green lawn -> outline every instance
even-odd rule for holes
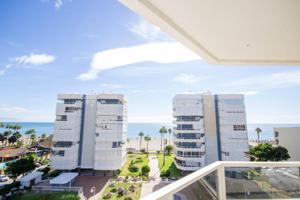
[[[163,154],[159,154],[158,156],[159,166],[160,172],[165,171],[170,170],[170,177],[179,177],[181,176],[180,172],[179,168],[178,170],[174,163],[174,154],[168,155],[167,154],[165,160],[165,164],[163,167]]]
[[[117,186],[113,187],[108,186],[111,184],[107,184],[106,188],[105,189],[102,194],[102,198],[101,196],[100,200],[104,200],[105,199],[104,196],[109,192],[111,192],[112,196],[109,200],[122,200],[126,198],[127,197],[131,197],[132,199],[133,200],[138,200],[140,199],[141,191],[141,183],[132,183],[126,182],[128,183],[120,182],[116,182],[116,181],[114,178],[114,180],[116,183],[116,185]],[[127,190],[129,192],[126,195],[122,196],[118,196],[117,192],[114,193],[110,191],[114,188],[116,189],[120,187],[121,187]],[[134,185],[136,188],[134,192],[129,191],[129,187],[132,185]]]
[[[79,195],[78,197],[77,193],[66,192],[48,193],[41,193],[37,194],[32,192],[28,192],[28,193],[20,195],[17,195],[12,198],[12,200],[80,200]]]
[[[128,154],[126,163],[124,165],[122,168],[120,173],[119,176],[139,176],[139,175],[141,171],[142,166],[147,165],[148,165],[149,161],[149,160],[146,154]],[[129,164],[130,164],[133,159],[134,164],[139,168],[139,171],[137,172],[131,172],[128,170]]]

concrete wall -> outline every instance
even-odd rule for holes
[[[278,140],[278,145],[282,146],[288,149],[289,154],[291,158],[290,157],[289,161],[300,161],[300,152],[299,148],[300,140],[300,127],[281,127],[279,128],[274,128],[274,132],[275,140]],[[278,137],[276,137],[276,132],[278,133]]]

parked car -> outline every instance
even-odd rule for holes
[[[0,182],[7,182],[9,179],[9,177],[2,175],[0,175]]]

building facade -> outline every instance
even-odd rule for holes
[[[279,145],[284,147],[287,149],[290,156],[289,162],[290,161],[300,161],[299,147],[300,141],[300,127],[276,127],[278,128],[274,128],[274,137],[277,145]]]
[[[127,103],[123,95],[117,94],[94,94],[90,95],[70,94],[59,94],[56,109],[56,113],[55,128],[53,137],[52,154],[51,160],[54,168],[62,170],[70,170],[79,168],[83,169],[106,170],[117,170],[123,165],[126,155],[127,123]]]
[[[184,171],[194,171],[213,162],[220,160],[229,161],[243,161],[248,160],[244,154],[249,150],[248,141],[244,96],[239,94],[227,94],[213,95],[208,93],[206,94],[179,94],[174,97],[173,102],[174,129],[173,134],[174,149],[176,154],[175,163],[178,168]]]

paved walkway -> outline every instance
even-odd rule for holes
[[[160,177],[159,167],[158,160],[156,156],[150,156],[149,159],[149,165],[150,169],[149,176],[149,182],[143,184],[141,193],[141,197],[143,197],[163,187],[167,185],[168,183],[163,182]]]

